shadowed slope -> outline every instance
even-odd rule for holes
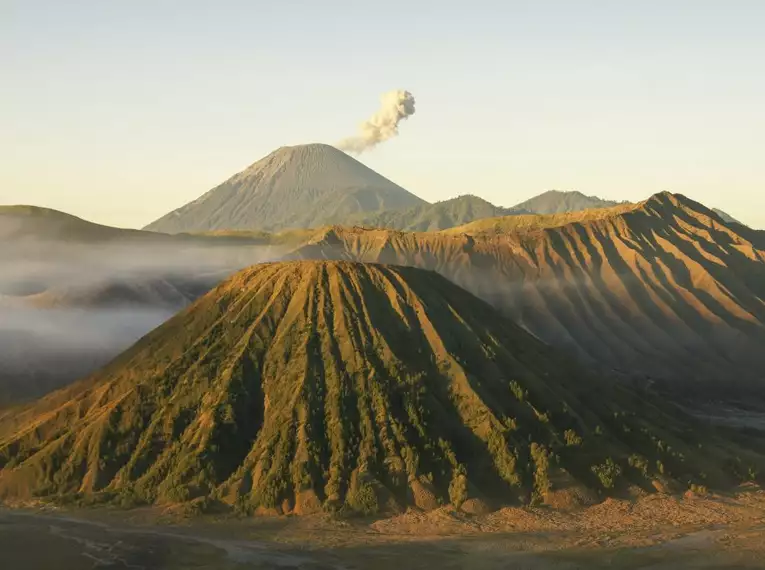
[[[278,149],[192,202],[166,215],[149,225],[146,229],[171,233],[219,230],[275,230],[285,228],[299,228],[316,227],[331,223],[344,223],[351,215],[409,208],[425,202],[331,145],[309,144]]]
[[[569,348],[587,361],[632,376],[668,379],[705,390],[715,387],[729,397],[734,389],[765,388],[765,354],[761,349],[765,341],[765,234],[726,223],[705,207],[682,196],[663,193],[636,207],[618,207],[599,219],[588,219],[555,227],[506,232],[491,221],[489,231],[466,235],[450,231],[446,234],[411,234],[380,230],[370,231],[335,228],[295,252],[296,257],[348,259],[410,265],[433,269],[500,308],[534,334],[554,346]],[[506,224],[517,229],[520,217],[510,217]]]
[[[632,483],[648,488],[655,477],[720,484],[730,481],[726,462],[743,453],[732,444],[726,451],[705,444],[704,458],[696,451],[700,432],[678,423],[656,404],[586,375],[510,322],[498,317],[491,307],[435,273],[415,269],[337,262],[291,262],[261,265],[239,273],[149,335],[88,380],[0,418],[0,491],[5,497],[80,494],[164,503],[213,497],[249,510],[261,507],[304,513],[323,508],[370,512],[412,504],[427,508],[474,499],[498,503],[535,500],[554,502],[558,490],[619,490]]]

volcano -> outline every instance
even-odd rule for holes
[[[150,334],[96,374],[32,404],[0,415],[0,497],[85,497],[154,503],[201,501],[228,504],[248,512],[260,509],[305,513],[324,509],[371,513],[413,506],[428,509],[448,502],[460,506],[547,501],[553,505],[561,495],[584,498],[637,485],[650,489],[656,477],[711,484],[727,481],[726,460],[743,454],[733,443],[723,448],[704,441],[703,457],[698,445],[706,430],[679,421],[677,411],[589,375],[509,321],[498,316],[495,309],[434,272],[412,268],[357,263],[294,261],[259,265],[236,274]]]
[[[169,233],[198,232],[217,230],[260,230],[273,231],[288,228],[305,228],[343,222],[353,215],[409,208],[425,202],[338,149],[324,144],[310,144],[280,148],[192,202],[168,214],[146,227],[147,230]]]

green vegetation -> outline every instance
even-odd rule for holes
[[[551,487],[549,476],[549,454],[547,450],[544,446],[532,443],[530,448],[530,452],[534,465],[534,483],[533,498],[534,502],[541,502]]]
[[[564,430],[564,437],[566,445],[571,446],[581,446],[583,441],[581,437],[577,435],[575,431],[571,429]]]
[[[622,475],[622,468],[609,457],[605,461],[603,464],[593,465],[591,469],[598,478],[604,489],[611,489],[615,486],[617,479]]]
[[[453,477],[448,490],[449,498],[451,504],[458,508],[468,499],[468,482],[466,470],[463,465],[458,465],[454,470]]]

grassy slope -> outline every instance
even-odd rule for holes
[[[0,492],[4,497],[95,495],[108,500],[162,502],[217,499],[247,511],[263,508],[303,513],[325,508],[369,512],[415,504],[424,508],[474,499],[491,503],[561,501],[560,497],[624,490],[630,484],[650,489],[654,479],[723,486],[747,475],[753,457],[733,443],[722,448],[703,427],[678,421],[676,411],[588,375],[501,317],[488,305],[433,272],[409,268],[343,263],[292,262],[260,265],[236,275],[145,338],[93,377],[0,418]]]

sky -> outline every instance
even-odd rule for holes
[[[637,201],[664,190],[682,193],[761,229],[765,226],[765,2],[757,0],[643,0],[636,2],[605,0],[454,1],[450,0],[302,0],[120,0],[0,0],[0,204],[33,204],[59,209],[105,224],[137,228],[194,199],[279,146],[316,142],[333,143],[355,132],[358,123],[376,110],[381,92],[407,89],[417,97],[417,113],[401,125],[400,136],[359,157],[362,162],[426,200],[435,201],[470,193],[507,207],[549,189],[572,190],[611,199]]]

